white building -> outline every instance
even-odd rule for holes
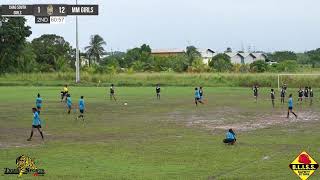
[[[218,54],[214,51],[210,49],[198,49],[198,50],[200,53],[203,60],[204,65],[205,64],[208,64],[211,59],[216,55]]]
[[[261,60],[265,61],[267,57],[265,54],[261,53],[235,53],[231,52],[233,53],[224,53],[229,56],[232,63],[235,64],[250,64],[254,62],[254,61]]]

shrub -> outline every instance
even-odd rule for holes
[[[257,61],[256,61],[251,64],[250,63],[250,68],[251,72],[255,72],[260,73],[264,72],[268,70],[268,65],[265,61],[259,60]]]

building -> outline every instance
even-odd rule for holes
[[[203,60],[204,65],[205,64],[208,64],[211,59],[218,54],[214,51],[210,49],[202,49],[204,50],[198,49],[198,50],[200,53]]]
[[[267,55],[263,53],[251,53],[255,58],[255,60],[261,60],[266,61],[267,59]]]
[[[230,52],[232,53],[224,53],[229,56],[232,63],[235,64],[250,64],[254,62],[254,61],[261,60],[266,61],[267,57],[265,54],[261,53],[236,53]]]
[[[164,57],[169,56],[173,56],[185,54],[185,50],[183,49],[152,49],[151,54],[157,56],[162,56]]]

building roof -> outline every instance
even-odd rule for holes
[[[240,53],[232,52],[227,52],[229,53],[224,53],[231,58],[237,55],[238,54]]]
[[[171,53],[185,53],[185,50],[183,49],[152,49],[151,53],[154,54]]]

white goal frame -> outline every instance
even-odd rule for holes
[[[278,74],[278,90],[280,90],[280,77],[285,76],[320,76],[320,74]]]

